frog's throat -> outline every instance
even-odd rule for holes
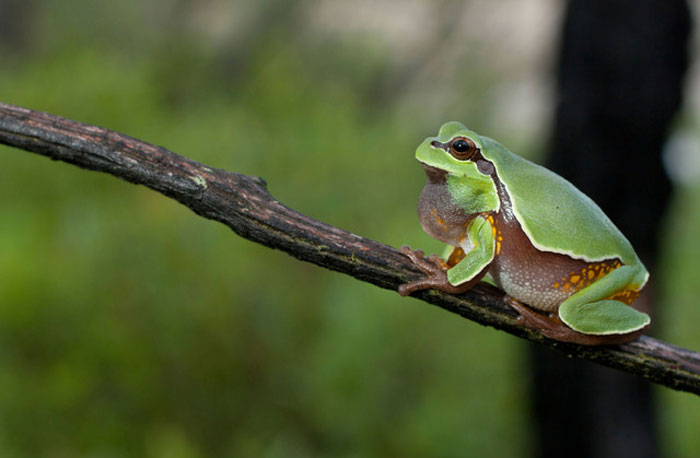
[[[445,183],[446,181],[447,171],[431,166],[421,161],[420,163],[424,170],[429,181],[433,183]]]

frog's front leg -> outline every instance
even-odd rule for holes
[[[451,285],[447,278],[448,265],[444,260],[435,254],[432,254],[426,258],[422,250],[413,250],[407,246],[402,246],[401,250],[426,276],[418,280],[400,285],[398,289],[400,295],[406,296],[416,291],[424,289],[439,289],[454,294],[459,294],[465,290],[458,286]]]
[[[491,227],[491,220],[482,216],[478,216],[471,221],[467,228],[464,241],[461,247],[464,255],[455,265],[451,266],[435,254],[425,258],[422,250],[414,251],[407,247],[402,247],[402,252],[408,256],[421,271],[425,273],[427,277],[399,286],[399,293],[404,296],[421,289],[438,289],[453,294],[461,293],[468,290],[482,278],[486,272],[487,268],[494,258],[495,248],[494,232]]]

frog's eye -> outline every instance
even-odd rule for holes
[[[470,158],[478,149],[475,144],[471,139],[467,138],[458,138],[453,140],[450,146],[450,152],[456,159],[461,160],[466,160]]]

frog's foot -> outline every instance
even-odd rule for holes
[[[509,295],[505,295],[504,301],[519,313],[518,320],[527,327],[538,331],[548,337],[560,340],[554,336],[558,333],[563,323],[555,316],[549,313],[541,312],[536,311]]]
[[[411,259],[414,265],[427,276],[418,280],[400,285],[398,289],[400,295],[406,296],[416,291],[424,289],[438,289],[453,294],[464,292],[464,288],[450,284],[446,273],[449,267],[445,261],[434,253],[425,258],[425,253],[421,250],[413,250],[409,247],[404,245],[401,249],[401,252]]]
[[[644,329],[629,333],[623,334],[594,335],[581,333],[572,329],[563,322],[561,320],[556,313],[552,314],[537,311],[531,308],[510,296],[506,295],[504,299],[508,304],[520,314],[519,320],[525,326],[538,332],[551,339],[559,341],[579,344],[584,345],[611,345],[629,342],[636,339],[643,333]]]

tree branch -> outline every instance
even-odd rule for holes
[[[299,259],[341,272],[386,289],[396,290],[398,285],[418,278],[422,275],[406,257],[393,248],[312,219],[283,205],[268,192],[263,179],[212,168],[159,147],[116,132],[16,106],[0,103],[0,143],[12,146],[89,169],[108,173],[132,183],[142,184],[182,203],[200,216],[224,223],[241,236],[266,246],[284,251]],[[518,323],[516,312],[504,303],[502,292],[485,284],[481,284],[459,297],[432,290],[415,293],[416,297],[471,320],[562,351],[571,356],[590,360],[634,374],[671,388],[700,394],[700,354],[674,346],[646,336],[625,345],[602,347],[588,347],[552,341]]]

